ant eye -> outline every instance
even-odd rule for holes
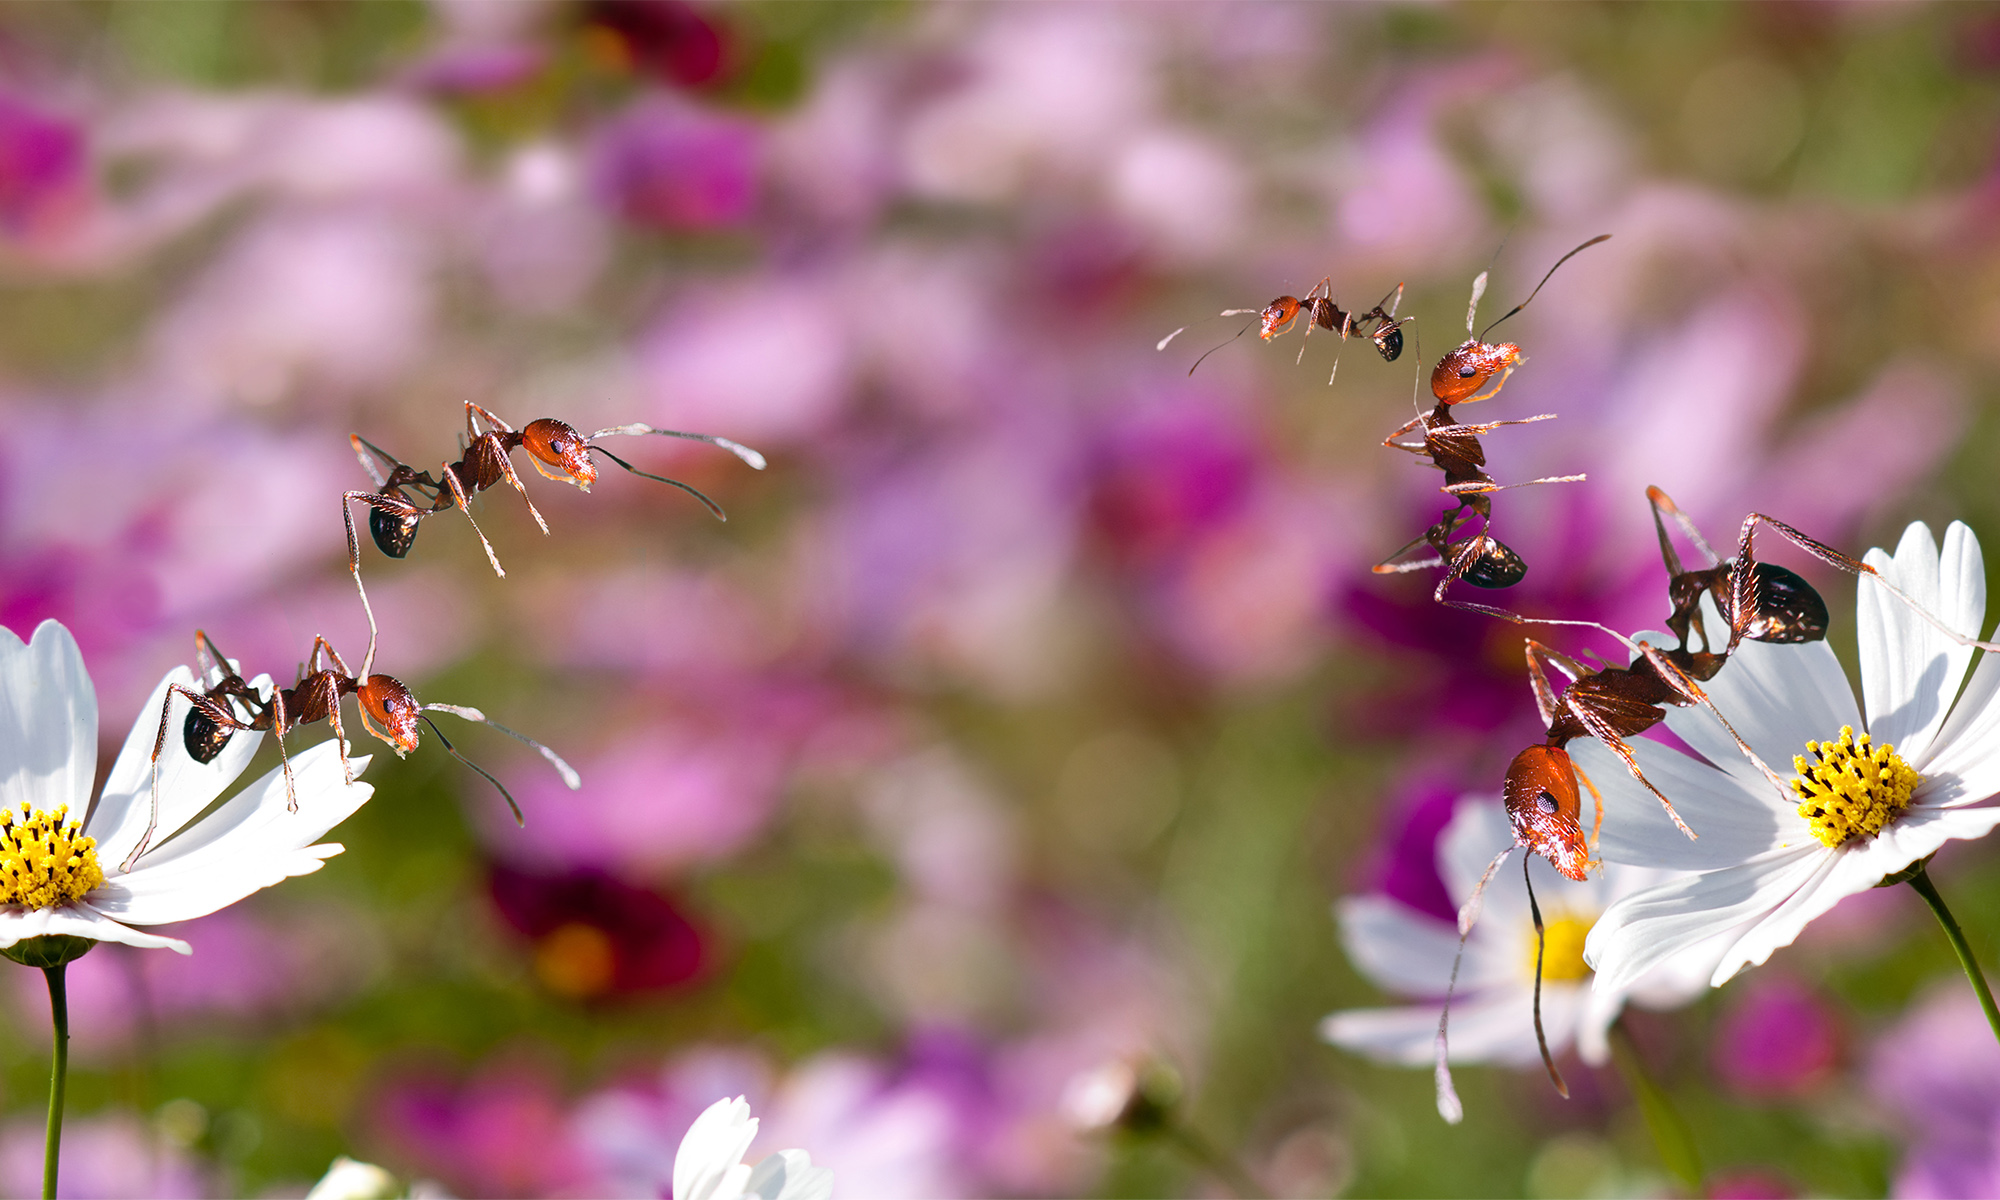
[[[1477,374],[1477,369],[1471,366],[1461,367],[1458,373],[1460,378],[1471,378]]]
[[[1545,790],[1538,794],[1537,803],[1542,812],[1546,814],[1555,814],[1559,807],[1557,800],[1551,793]]]

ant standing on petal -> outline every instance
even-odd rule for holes
[[[1584,480],[1583,474],[1539,478],[1516,484],[1499,484],[1485,471],[1486,459],[1479,437],[1498,428],[1554,419],[1554,413],[1478,424],[1460,424],[1451,410],[1457,405],[1474,403],[1495,397],[1524,356],[1516,343],[1487,343],[1486,336],[1502,322],[1525,309],[1562,264],[1581,251],[1609,239],[1605,233],[1576,246],[1553,265],[1529,296],[1474,337],[1472,332],[1488,276],[1484,271],[1475,279],[1467,316],[1467,340],[1439,360],[1430,375],[1430,390],[1437,404],[1392,432],[1381,444],[1427,458],[1447,476],[1442,491],[1459,502],[1423,535],[1373,568],[1376,573],[1399,573],[1436,566],[1447,568],[1433,595],[1438,603],[1484,612],[1484,608],[1445,600],[1450,584],[1461,579],[1479,588],[1498,589],[1513,586],[1525,576],[1527,566],[1518,554],[1490,534],[1491,493],[1512,488]],[[1457,537],[1476,515],[1481,525],[1477,535]],[[1423,441],[1409,444],[1395,440],[1420,427]],[[1413,560],[1403,556],[1421,542],[1431,553]]]
[[[203,631],[196,631],[197,680],[213,680],[201,692],[177,683],[169,685],[151,758],[152,792],[150,823],[123,864],[127,871],[149,847],[159,819],[159,762],[166,745],[173,699],[178,693],[191,703],[181,731],[184,748],[195,762],[205,764],[215,760],[238,730],[272,732],[279,748],[290,811],[297,812],[298,802],[284,737],[299,726],[325,720],[331,722],[346,783],[354,783],[340,711],[342,698],[354,695],[364,729],[403,756],[418,748],[422,725],[429,725],[449,754],[497,787],[519,823],[523,814],[511,794],[495,777],[459,753],[425,712],[444,712],[491,726],[533,748],[553,766],[572,790],[581,786],[577,773],[550,748],[491,720],[475,708],[439,703],[420,704],[406,685],[388,674],[354,674],[324,637],[317,637],[293,687],[261,689],[246,681]]]
[[[506,575],[492,546],[471,516],[469,498],[504,481],[519,493],[545,536],[550,530],[512,467],[511,453],[524,448],[534,469],[546,478],[575,485],[587,493],[598,478],[598,467],[589,452],[596,451],[628,472],[678,487],[700,501],[718,520],[727,520],[724,510],[699,489],[681,481],[643,471],[596,442],[609,436],[650,434],[705,442],[723,448],[759,471],[767,466],[763,454],[728,438],[652,427],[635,423],[601,429],[587,436],[557,418],[539,418],[518,431],[477,403],[466,402],[467,442],[459,461],[440,465],[441,478],[418,472],[356,434],[350,438],[359,462],[378,487],[375,491],[350,491],[343,493],[343,514],[351,569],[372,631],[362,672],[367,673],[375,653],[376,623],[360,575],[360,546],[350,506],[357,501],[368,507],[370,536],[385,555],[401,559],[409,553],[423,519],[456,506],[471,523],[497,575]]]

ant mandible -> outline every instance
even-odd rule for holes
[[[1307,317],[1297,362],[1302,362],[1311,329],[1315,326],[1338,333],[1343,343],[1350,335],[1368,338],[1385,362],[1395,362],[1402,352],[1404,340],[1401,327],[1412,318],[1394,319],[1406,285],[1400,283],[1367,312],[1351,313],[1341,309],[1331,298],[1331,276],[1326,276],[1302,298],[1282,294],[1262,309],[1224,309],[1219,316],[1254,315],[1259,319],[1244,326],[1238,333],[1202,354],[1189,369],[1190,377],[1206,358],[1260,325],[1260,338],[1267,342],[1284,333],[1303,312]],[[1158,342],[1155,350],[1162,350],[1187,327],[1181,327]],[[1337,377],[1338,359],[1337,354],[1329,384]]]
[[[458,462],[441,464],[441,479],[416,471],[355,433],[349,439],[362,466],[377,486],[377,490],[343,492],[343,513],[351,570],[368,617],[372,635],[363,673],[372,665],[377,627],[360,575],[360,546],[350,505],[356,501],[368,506],[370,535],[384,555],[401,559],[411,551],[421,520],[455,506],[465,514],[497,575],[506,575],[492,546],[471,516],[469,498],[504,481],[520,494],[544,535],[550,530],[512,467],[511,452],[526,449],[529,463],[546,478],[575,485],[587,493],[599,474],[590,452],[595,451],[632,474],[669,484],[691,494],[719,520],[728,519],[721,507],[699,489],[675,479],[642,471],[596,442],[609,436],[650,434],[705,442],[726,449],[755,469],[764,470],[767,461],[759,452],[725,437],[632,424],[603,428],[587,436],[557,418],[539,418],[518,431],[477,403],[466,401],[467,443]],[[385,473],[376,460],[389,466]]]
[[[299,807],[284,737],[299,726],[325,720],[331,723],[345,780],[354,783],[340,711],[341,699],[353,694],[364,728],[403,757],[418,747],[422,725],[428,724],[448,753],[498,788],[518,823],[524,818],[513,796],[494,776],[459,753],[425,712],[444,712],[485,724],[532,747],[556,769],[571,790],[581,786],[577,773],[550,748],[491,720],[476,708],[440,703],[419,703],[407,685],[386,674],[355,675],[325,638],[316,635],[308,661],[300,666],[297,682],[290,688],[271,688],[269,695],[243,678],[235,663],[225,657],[205,633],[196,631],[197,680],[207,682],[201,692],[178,683],[168,685],[152,756],[152,807],[148,826],[122,866],[128,870],[148,848],[159,819],[159,760],[165,748],[174,694],[185,697],[191,706],[183,723],[182,744],[193,761],[204,764],[214,761],[238,730],[271,732],[278,744],[290,812]]]
[[[1451,410],[1456,406],[1493,398],[1523,359],[1519,345],[1485,341],[1495,327],[1528,306],[1558,268],[1579,252],[1611,238],[1605,233],[1576,246],[1552,266],[1528,297],[1473,338],[1471,334],[1488,275],[1483,271],[1475,280],[1467,318],[1468,340],[1441,358],[1431,373],[1430,386],[1436,405],[1393,431],[1381,444],[1427,458],[1447,477],[1441,491],[1458,500],[1458,507],[1447,511],[1424,535],[1374,567],[1375,573],[1397,573],[1443,565],[1447,570],[1433,593],[1437,602],[1464,608],[1444,598],[1451,584],[1460,579],[1488,590],[1509,587],[1525,576],[1526,565],[1517,553],[1489,534],[1492,492],[1547,483],[1583,481],[1584,474],[1545,477],[1514,484],[1500,484],[1488,474],[1480,436],[1503,426],[1530,424],[1555,418],[1553,414],[1475,424],[1459,423]],[[1481,520],[1480,533],[1455,542],[1453,538],[1474,514]],[[1430,546],[1432,556],[1402,561],[1403,554],[1420,542]],[[1395,440],[1421,426],[1423,441],[1409,444]]]

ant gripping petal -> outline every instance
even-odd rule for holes
[[[1503,790],[1504,804],[1518,844],[1545,858],[1563,875],[1575,881],[1584,881],[1589,863],[1588,847],[1580,825],[1580,798],[1575,772],[1567,752],[1559,746],[1532,746],[1520,752],[1509,765]]]

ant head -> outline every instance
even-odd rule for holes
[[[587,490],[597,480],[597,469],[589,454],[589,442],[578,430],[564,422],[551,418],[540,418],[529,423],[521,431],[522,445],[537,462],[538,468],[553,468],[553,472],[543,469],[541,473],[552,478],[562,478]]]
[[[384,555],[394,558],[404,558],[412,547],[422,515],[417,513],[405,514],[394,513],[372,506],[369,510],[369,529],[374,542]]]
[[[186,751],[197,763],[206,764],[212,762],[227,745],[234,733],[234,729],[219,722],[200,707],[191,707],[184,723],[183,738]]]
[[[411,691],[397,679],[383,673],[370,676],[356,687],[357,701],[364,725],[372,735],[391,745],[400,758],[416,749],[419,743],[421,708]]]
[[[1302,302],[1296,298],[1288,295],[1279,297],[1263,309],[1260,315],[1261,327],[1261,338],[1268,341],[1291,323],[1301,310]]]
[[[1502,589],[1514,586],[1524,578],[1528,568],[1521,556],[1496,538],[1485,534],[1485,544],[1461,577],[1467,584],[1486,589]]]
[[[1548,860],[1560,873],[1573,880],[1584,881],[1589,863],[1589,849],[1580,825],[1580,799],[1574,768],[1565,749],[1555,746],[1541,745],[1528,747],[1515,757],[1508,769],[1503,790],[1505,806],[1517,843]]]
[[[1775,564],[1759,562],[1754,564],[1756,609],[1742,635],[1749,640],[1783,644],[1795,644],[1824,640],[1829,623],[1829,614],[1824,601],[1810,584],[1796,573]],[[1719,607],[1728,619],[1734,592],[1720,572],[1711,589]]]
[[[1392,326],[1373,337],[1375,346],[1385,362],[1395,362],[1402,352],[1404,340],[1400,327]]]
[[[1468,341],[1442,357],[1430,376],[1432,393],[1442,404],[1451,405],[1466,401],[1486,385],[1496,373],[1510,369],[1519,363],[1522,357],[1520,346],[1510,343],[1494,344],[1476,341]]]

